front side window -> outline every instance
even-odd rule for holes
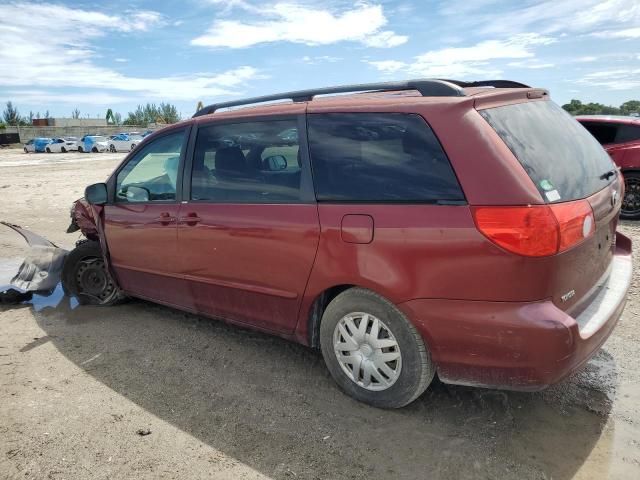
[[[308,135],[316,196],[319,201],[391,202],[414,202],[463,201],[464,197],[451,165],[434,133],[422,117],[412,114],[382,113],[341,113],[337,114],[308,114]]]
[[[116,182],[116,202],[164,201],[176,199],[177,181],[179,161],[185,138],[185,131],[181,130],[158,138],[148,144],[132,158],[118,174]]]
[[[232,124],[216,124],[200,127],[198,131],[194,153],[191,188],[191,199],[227,203],[286,203],[300,201],[301,166],[298,153],[299,149],[297,137],[297,120],[287,120],[247,122]]]

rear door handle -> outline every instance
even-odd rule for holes
[[[192,213],[188,213],[185,217],[181,217],[180,219],[180,223],[183,223],[189,226],[194,226],[198,223],[202,221],[202,219],[194,212],[190,212]]]
[[[154,220],[157,222],[163,225],[168,225],[171,223],[176,221],[176,217],[172,216],[169,212],[163,212]]]

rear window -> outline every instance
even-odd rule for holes
[[[605,187],[616,176],[611,176],[606,181],[602,175],[615,169],[610,158],[595,138],[586,131],[576,120],[554,103],[550,101],[537,101],[498,107],[480,111],[480,113],[496,131],[522,165],[544,198],[549,203],[574,200],[587,197]]]
[[[464,197],[451,166],[439,142],[426,122],[419,115],[378,113],[308,114],[308,135],[316,196],[319,201],[384,202],[413,202],[464,201]]]

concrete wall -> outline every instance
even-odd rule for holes
[[[107,122],[105,118],[80,118],[76,119],[72,118],[48,118],[48,126],[63,127],[82,127],[107,126]]]
[[[14,127],[8,126],[1,133],[19,133],[21,143],[24,143],[33,138],[44,137],[48,137],[52,138],[59,137],[74,136],[79,138],[87,134],[111,135],[123,132],[133,131],[144,132],[149,129],[145,127],[135,126],[94,126],[72,127],[50,127],[52,126],[42,127],[28,126]],[[154,130],[152,127],[148,130]]]

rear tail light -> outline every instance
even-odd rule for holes
[[[471,207],[477,228],[490,240],[497,245],[511,252],[525,256],[539,257],[553,255],[573,247],[593,235],[595,231],[595,223],[592,209],[588,201],[584,200],[548,205],[518,206],[503,206]]]

